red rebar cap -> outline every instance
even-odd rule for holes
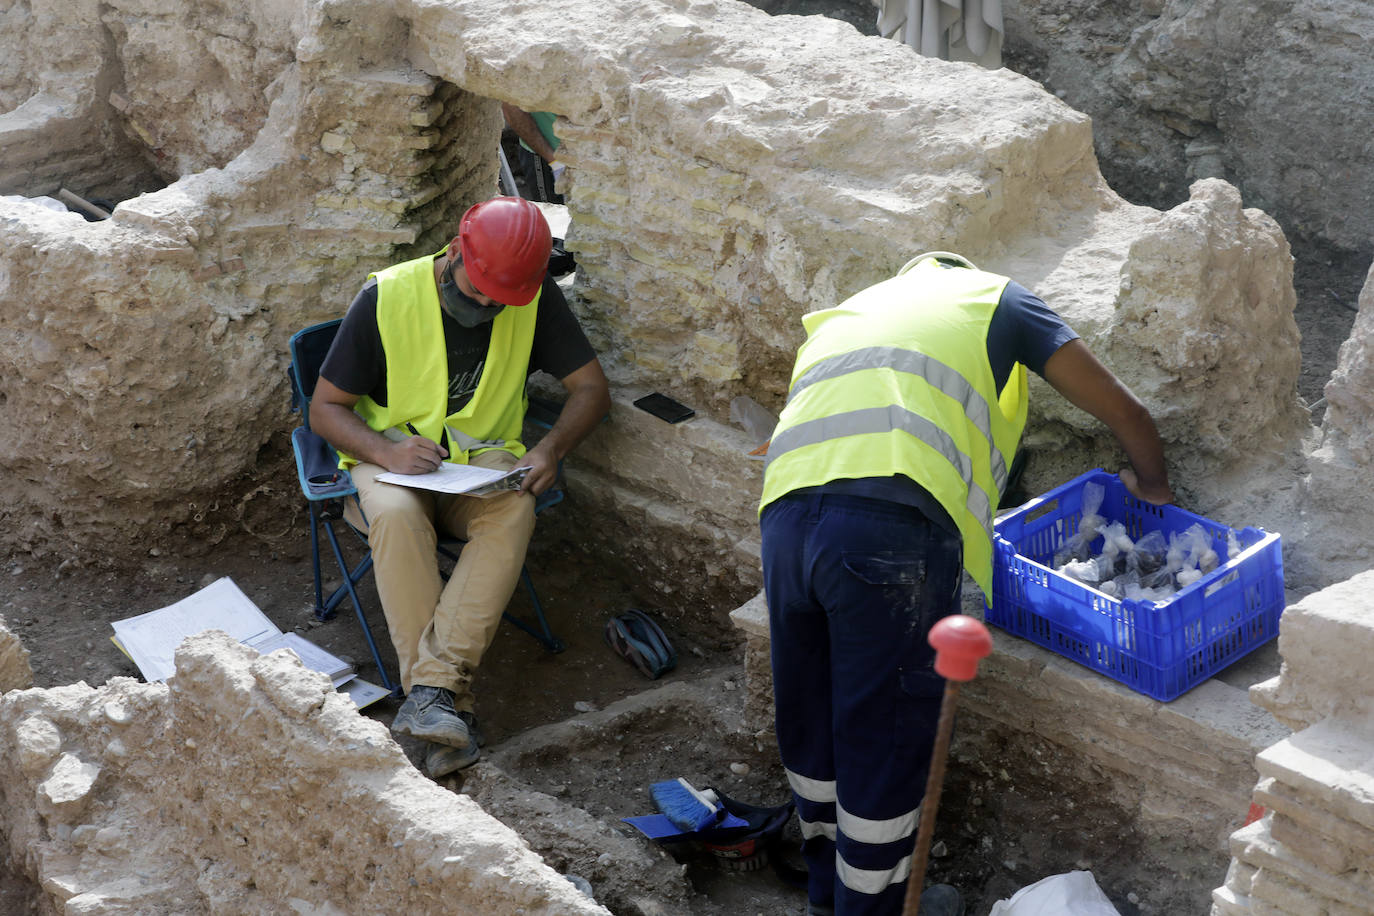
[[[986,627],[981,621],[966,615],[951,615],[940,620],[932,627],[927,640],[937,653],[934,668],[937,673],[949,680],[967,681],[976,676],[979,661],[990,654],[992,647],[991,637]]]

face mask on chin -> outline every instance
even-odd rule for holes
[[[451,260],[444,268],[439,289],[441,306],[444,312],[465,328],[472,328],[491,321],[506,307],[502,304],[484,305],[462,291],[454,282]]]

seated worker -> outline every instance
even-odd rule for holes
[[[1132,494],[1154,504],[1172,502],[1160,438],[1150,413],[1046,304],[1009,278],[978,270],[961,256],[938,252],[915,257],[893,277],[801,319],[808,335],[796,358],[786,405],[769,444],[760,510],[764,586],[769,610],[777,740],[801,824],[811,913],[874,916],[901,914],[944,689],[927,637],[933,624],[960,609],[963,570],[991,597],[994,517],[1028,413],[1028,366],[1071,402],[1110,427],[1131,465],[1120,477]],[[921,893],[921,916],[956,916],[964,910],[960,894],[946,884]]]
[[[555,183],[562,170],[561,164],[555,165],[556,153],[561,142],[552,129],[557,115],[547,112],[529,112],[503,101],[502,109],[505,120],[520,139],[520,162],[526,181],[526,196],[531,200],[559,204],[564,203],[564,196],[555,192]]]
[[[436,778],[476,762],[480,752],[470,683],[518,581],[533,528],[535,497],[556,482],[559,462],[608,412],[610,400],[604,371],[558,286],[545,273],[552,242],[549,226],[535,204],[520,198],[498,197],[473,205],[460,220],[458,234],[444,250],[372,273],[350,306],[322,366],[311,408],[311,426],[338,450],[357,487],[363,516],[351,502],[346,517],[369,535],[378,589],[407,695],[392,724],[392,731],[429,741],[425,768]],[[531,467],[521,490],[479,499],[377,482],[379,473],[419,474],[434,471],[444,460],[490,468]],[[521,443],[527,375],[540,369],[560,379],[569,395],[553,428],[530,450]],[[447,586],[441,580],[436,559],[437,528],[467,540]]]

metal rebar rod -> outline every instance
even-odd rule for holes
[[[929,851],[937,814],[948,752],[952,735],[955,709],[961,682],[949,679],[945,685],[925,793],[922,801],[917,835],[909,873],[903,916],[918,916]]]

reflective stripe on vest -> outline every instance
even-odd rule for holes
[[[972,461],[958,447],[948,433],[931,421],[896,405],[868,408],[803,422],[774,436],[769,446],[768,463],[795,449],[840,438],[872,433],[884,433],[899,430],[909,433],[932,447],[947,461],[957,469],[962,480],[971,480],[973,475]],[[964,508],[984,528],[991,530],[994,518],[992,505],[986,494],[978,486],[970,486]]]
[[[1016,365],[999,398],[985,346],[987,330],[1008,279],[973,269],[940,267],[934,260],[923,260],[896,277],[867,289],[834,308],[805,315],[808,338],[799,351],[788,401],[769,447],[761,508],[790,491],[837,480],[905,475],[929,491],[955,521],[963,538],[965,567],[987,596],[991,594],[992,536],[996,507],[1026,416],[1026,371]]]
[[[435,255],[407,261],[371,275],[377,279],[377,321],[386,361],[387,405],[380,405],[365,395],[354,407],[371,428],[385,434],[412,424],[423,435],[439,443],[447,436],[450,462],[467,464],[475,451],[497,447],[521,458],[525,451],[521,438],[526,405],[525,384],[540,295],[526,306],[505,308],[493,319],[486,360],[476,391],[462,409],[447,417],[449,377],[441,307],[433,274]],[[350,467],[356,460],[341,454],[340,466]]]
[[[920,376],[959,403],[973,424],[983,433],[991,448],[992,470],[999,492],[1005,489],[1007,468],[1002,456],[993,446],[989,403],[957,371],[922,353],[889,346],[867,348],[837,355],[813,366],[793,385],[788,398],[789,403],[801,391],[812,384],[869,368],[887,368]],[[776,440],[769,448],[770,458],[775,452]],[[957,463],[957,458],[951,457],[951,463]],[[865,429],[860,432],[876,431]]]

